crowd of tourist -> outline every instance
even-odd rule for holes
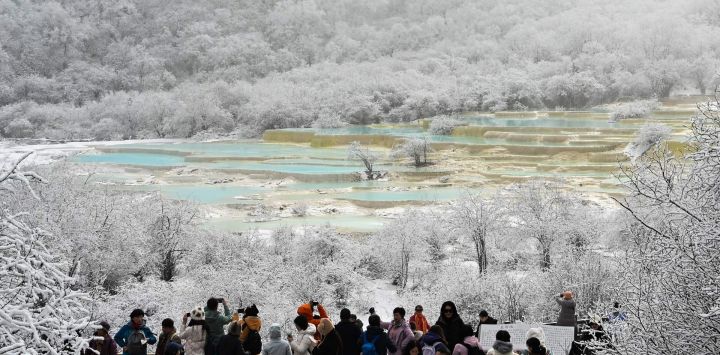
[[[278,324],[269,325],[268,338],[264,341],[260,334],[263,324],[256,304],[233,312],[224,298],[209,298],[205,307],[198,307],[185,314],[178,329],[172,319],[164,319],[158,336],[145,325],[145,312],[138,308],[131,312],[129,322],[118,329],[114,336],[110,336],[111,326],[106,322],[102,322],[85,354],[116,355],[120,352],[124,355],[148,355],[149,345],[155,345],[155,355],[201,354],[206,355],[485,355],[548,355],[552,353],[545,347],[545,335],[542,328],[530,328],[526,335],[526,350],[515,351],[508,332],[504,330],[497,331],[493,344],[482,344],[479,340],[482,325],[499,323],[484,310],[480,311],[476,329],[462,320],[454,303],[449,301],[443,303],[437,321],[431,326],[423,312],[423,306],[417,305],[414,309],[414,313],[407,318],[406,310],[401,307],[394,308],[391,321],[383,321],[373,308],[369,309],[368,325],[363,329],[363,323],[347,308],[340,310],[340,321],[334,324],[322,304],[312,301],[298,306],[293,331],[285,329],[285,340],[282,327]],[[576,327],[575,304],[572,292],[567,291],[557,296],[560,311],[556,325]],[[603,333],[599,322],[590,322],[593,336]],[[626,317],[621,313],[617,312],[616,317]]]

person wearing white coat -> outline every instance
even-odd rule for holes
[[[179,336],[180,338],[184,340],[184,350],[186,355],[205,355],[205,344],[207,336],[207,326],[205,322],[205,315],[202,307],[198,307],[189,313],[191,318],[189,323],[187,323],[187,316],[183,317],[183,322]]]
[[[299,316],[295,318],[294,323],[298,331],[297,339],[295,339],[291,336],[287,336],[290,343],[291,348],[294,355],[311,355],[313,349],[317,344],[314,338],[314,335],[316,331],[316,327],[308,322],[305,316]]]

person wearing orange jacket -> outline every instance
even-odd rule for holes
[[[424,334],[427,333],[430,327],[426,318],[423,314],[423,309],[422,305],[416,305],[414,314],[409,318],[409,323],[415,323],[416,329]]]
[[[324,307],[318,302],[312,301],[298,307],[297,312],[298,315],[303,316],[308,320],[308,323],[313,324],[317,328],[321,321],[321,319],[330,319]],[[320,340],[321,336],[320,332],[316,331],[314,335],[315,340],[318,341]],[[315,314],[316,307],[318,314]]]

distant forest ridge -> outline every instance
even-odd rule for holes
[[[266,129],[405,121],[455,112],[541,109],[580,109],[614,101],[666,97],[677,91],[705,94],[716,86],[720,54],[720,9],[714,0],[673,1],[573,0],[548,1],[406,0],[216,0],[199,2],[187,0],[93,0],[55,1],[0,0],[0,136],[99,140],[160,137],[190,137],[202,132],[220,134],[235,131],[254,137]]]

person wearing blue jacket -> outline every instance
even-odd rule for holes
[[[118,331],[114,337],[115,342],[123,348],[123,355],[147,355],[147,344],[155,344],[157,340],[155,336],[149,328],[144,324],[144,311],[140,309],[136,309],[131,312],[130,316],[131,320]]]

